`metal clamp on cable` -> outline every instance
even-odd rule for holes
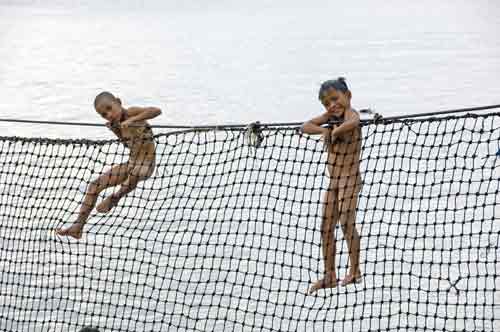
[[[361,109],[360,112],[361,113],[372,115],[373,117],[374,122],[378,122],[376,121],[382,120],[383,116],[380,114],[371,109]]]
[[[251,123],[245,127],[245,136],[247,140],[249,146],[253,146],[255,148],[259,148],[264,139],[262,133],[261,126],[259,121]]]

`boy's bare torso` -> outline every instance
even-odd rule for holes
[[[155,147],[152,129],[147,122],[143,120],[144,121],[137,121],[131,126],[124,128],[113,128],[112,130],[116,135],[130,150],[130,154],[129,163],[135,164],[155,162]],[[128,115],[124,112],[124,116],[122,117],[121,122],[127,119]]]

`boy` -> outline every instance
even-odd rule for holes
[[[361,280],[361,274],[359,266],[360,242],[359,235],[355,227],[356,208],[358,196],[361,186],[361,180],[359,170],[361,143],[360,119],[358,113],[350,107],[352,94],[348,88],[344,78],[324,82],[321,86],[319,93],[319,98],[327,112],[304,123],[301,131],[308,134],[322,134],[328,153],[327,161],[330,179],[328,191],[325,193],[324,200],[323,218],[321,230],[322,236],[322,249],[324,260],[325,276],[313,284],[309,291],[309,295],[320,289],[327,288],[333,288],[337,286],[337,281],[335,268],[336,240],[334,236],[335,224],[340,223],[349,250],[350,266],[349,272],[342,281],[342,286]],[[331,124],[333,128],[322,127],[323,124]]]
[[[134,107],[124,108],[120,99],[108,92],[102,92],[95,97],[94,106],[98,114],[108,121],[107,125],[115,134],[130,150],[129,161],[114,166],[108,171],[92,181],[88,187],[78,216],[73,225],[65,229],[57,229],[56,234],[63,236],[69,236],[80,240],[85,223],[96,203],[99,193],[110,187],[121,185],[120,189],[106,198],[97,206],[96,210],[101,213],[106,213],[119,203],[120,199],[135,189],[138,183],[147,179],[152,175],[155,167],[155,147],[152,130],[145,120],[154,118],[161,114],[161,109],[153,107]]]

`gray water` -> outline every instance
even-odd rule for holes
[[[495,183],[498,187],[498,167],[474,167],[459,178],[490,179],[491,188],[476,182],[469,188],[448,182],[443,186],[430,185],[422,173],[393,186],[390,178],[402,175],[385,173],[383,165],[364,162],[364,168],[375,170],[360,199],[364,255],[365,283],[309,297],[303,293],[321,271],[319,232],[320,205],[314,203],[285,221],[290,202],[304,200],[319,201],[325,178],[322,169],[311,169],[314,181],[308,184],[300,161],[320,158],[320,149],[310,141],[312,149],[274,162],[270,158],[281,148],[263,148],[267,167],[259,168],[250,152],[239,148],[225,154],[240,153],[249,172],[237,176],[268,176],[258,170],[298,171],[279,179],[301,184],[298,190],[282,194],[281,182],[266,178],[264,187],[238,185],[238,180],[222,176],[210,181],[202,199],[190,200],[188,189],[207,182],[202,166],[185,175],[173,160],[165,160],[153,179],[127,198],[123,206],[136,205],[139,209],[119,208],[108,217],[94,217],[84,244],[58,240],[48,231],[74,217],[84,187],[94,175],[90,171],[112,156],[96,148],[66,150],[56,145],[47,151],[64,155],[44,160],[35,154],[3,184],[5,199],[12,199],[7,190],[19,193],[6,214],[18,216],[19,225],[10,220],[3,232],[2,270],[7,285],[2,294],[12,294],[12,285],[18,285],[18,293],[0,299],[7,311],[0,314],[0,327],[9,330],[72,331],[85,323],[113,330],[162,330],[165,312],[171,312],[169,324],[181,330],[276,330],[373,330],[409,326],[431,326],[451,330],[497,330],[499,316],[497,282],[488,271],[498,271],[497,254],[486,246],[498,237],[498,226],[485,223],[497,216]],[[219,1],[211,4],[201,1],[114,1],[113,5],[92,1],[0,1],[0,117],[5,118],[92,122],[102,122],[92,108],[93,96],[104,88],[120,96],[125,105],[155,105],[164,111],[152,124],[197,125],[306,120],[322,112],[316,96],[320,81],[341,75],[348,78],[355,108],[370,107],[387,116],[497,103],[500,99],[500,4],[492,1],[421,1],[417,3],[357,1],[345,2],[309,1]],[[102,129],[0,123],[1,135],[77,138],[113,138],[111,133]],[[234,211],[221,215],[218,181],[236,192],[276,193],[265,203],[232,197],[235,206],[246,205],[235,217],[242,222],[237,230],[229,219]],[[198,156],[198,136],[162,148],[182,151],[202,165],[216,162],[209,156]],[[395,158],[393,149],[365,151],[380,156],[386,154],[402,170],[426,169],[430,163],[414,164]],[[40,183],[27,188],[18,186],[35,175],[54,182],[49,195],[36,191]],[[220,220],[209,226],[208,236],[183,220],[184,208],[197,220]],[[442,156],[433,166],[440,169],[484,162],[464,156],[453,165]],[[472,219],[477,204],[467,190],[480,190],[486,203],[479,221]],[[82,293],[75,287],[94,266],[104,267]],[[441,240],[403,241],[403,235],[418,238],[427,231],[448,235]],[[478,142],[485,164],[496,149],[495,142]],[[464,202],[464,208],[452,216],[440,211],[440,207]],[[28,152],[42,148],[32,145],[10,146],[4,143],[2,148]],[[405,207],[421,200],[423,213],[402,213]],[[390,142],[396,149],[397,137],[371,136],[372,143]],[[433,138],[407,133],[405,138],[432,145]],[[462,196],[455,202],[452,196],[432,199],[442,189]],[[67,168],[56,168],[60,165],[87,165],[80,175]],[[409,189],[414,194],[406,201],[397,200],[396,192]],[[145,215],[151,223],[139,223],[139,230],[126,228]],[[465,221],[459,227],[442,224],[452,217]],[[248,223],[246,213],[271,223]],[[456,282],[463,293],[448,292],[449,282]],[[39,209],[27,211],[22,206],[34,199]],[[26,251],[12,258],[10,249],[27,246]],[[41,226],[31,221],[48,215],[53,217]],[[400,213],[382,211],[380,206],[395,206]],[[472,267],[462,263],[471,257],[479,257]],[[177,209],[175,197],[182,197],[183,210]],[[295,135],[290,146],[304,146]],[[459,276],[472,268],[468,278],[459,282]],[[442,150],[438,150],[414,151],[421,156]],[[384,216],[400,223],[381,223]],[[448,257],[439,250],[458,250]],[[377,196],[379,191],[388,191],[390,198]],[[290,242],[295,242],[300,250],[290,251]],[[442,140],[460,145],[446,134]],[[193,269],[200,263],[207,275]],[[345,266],[345,246],[339,265]],[[230,244],[252,242],[247,247]],[[449,180],[449,172],[437,175]],[[47,162],[53,169],[39,168]]]
[[[102,122],[92,108],[93,97],[103,89],[110,90],[122,98],[125,105],[153,105],[161,107],[165,113],[154,124],[200,125],[230,123],[303,121],[323,111],[316,97],[319,84],[324,80],[342,75],[347,78],[353,93],[353,106],[357,108],[371,107],[386,116],[498,103],[500,99],[500,38],[500,4],[496,1],[389,1],[379,2],[360,0],[348,1],[211,1],[115,1],[106,5],[98,1],[21,1],[1,0],[0,5],[0,111],[1,117],[69,121]],[[2,134],[59,137],[112,137],[105,129],[74,128],[1,124]]]

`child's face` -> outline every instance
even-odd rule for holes
[[[321,102],[329,114],[340,117],[343,116],[344,112],[350,108],[350,103],[351,95],[349,91],[345,92],[342,92],[333,88],[329,88],[323,95],[321,99]]]
[[[116,122],[120,120],[121,116],[121,104],[117,99],[113,99],[105,97],[100,99],[96,106],[96,112],[100,115],[105,119],[110,122]]]

